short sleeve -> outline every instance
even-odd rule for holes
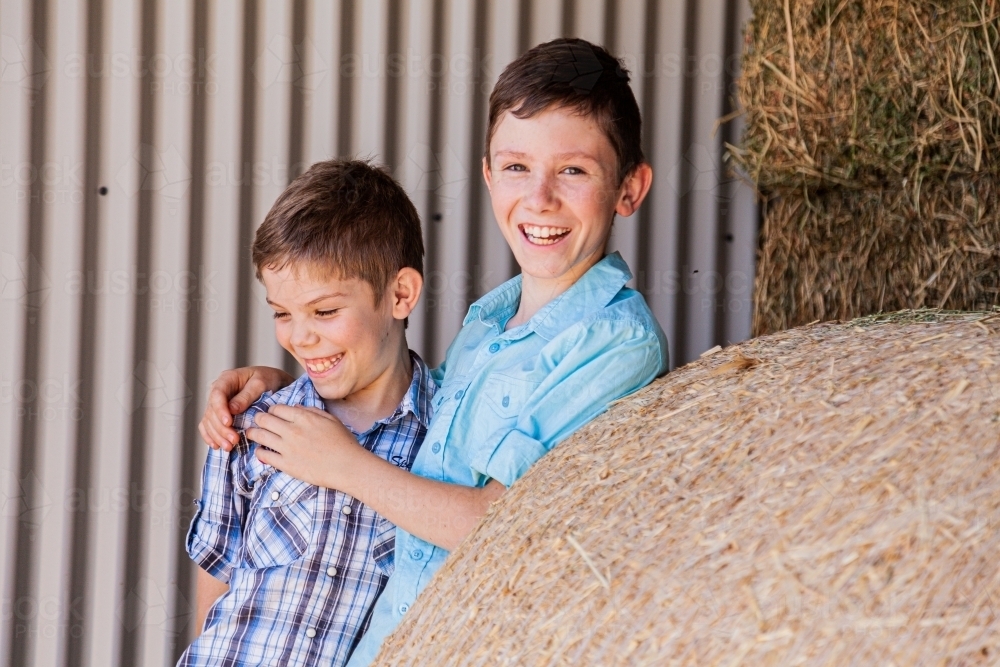
[[[237,555],[242,545],[242,518],[245,511],[245,499],[236,493],[230,465],[232,458],[236,456],[237,448],[232,453],[210,448],[203,471],[202,495],[189,529],[186,541],[187,553],[200,567],[219,580],[228,582],[237,563]]]
[[[474,473],[499,481],[508,487],[525,473],[530,466],[560,442],[605,410],[609,403],[629,394],[648,384],[664,370],[665,354],[658,334],[639,321],[607,319],[578,325],[550,342],[540,353],[540,363],[549,367],[546,376],[531,392],[513,426],[500,429],[480,443],[472,444],[470,463]]]

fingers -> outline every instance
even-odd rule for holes
[[[222,425],[211,408],[208,408],[198,426],[200,435],[207,445],[215,449],[222,449],[228,452],[238,441],[238,434],[232,429]]]
[[[198,426],[199,434],[203,441],[210,447],[214,449],[220,449],[220,444],[216,442],[214,438],[209,435],[206,431],[206,428],[203,422],[199,422]]]
[[[247,410],[263,393],[266,390],[259,381],[254,381],[252,375],[245,384],[241,384],[241,388],[232,398],[228,403],[228,409],[233,414],[238,414]]]
[[[279,452],[282,451],[284,443],[280,435],[266,429],[254,427],[246,430],[246,435],[248,439],[261,445]]]
[[[258,447],[256,451],[256,458],[262,463],[276,468],[280,470],[282,469],[283,457],[278,452]]]
[[[276,404],[270,408],[267,414],[268,417],[272,417],[281,421],[284,422],[294,423],[298,414],[303,409],[296,407],[289,406],[282,404]],[[258,415],[258,422],[263,425],[259,418],[265,415]]]

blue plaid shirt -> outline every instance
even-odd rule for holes
[[[178,666],[225,665],[344,665],[368,623],[372,607],[394,567],[395,526],[359,501],[338,491],[309,485],[260,462],[254,454],[258,444],[243,437],[233,451],[210,450],[204,469],[202,498],[187,537],[187,552],[197,564],[231,588],[209,611],[203,632],[181,657]],[[411,387],[394,413],[357,437],[363,447],[408,470],[425,435],[436,385],[421,358],[411,351],[414,372]],[[248,411],[237,417],[235,426],[241,431],[254,425],[255,415],[277,404],[324,408],[324,403],[306,374],[284,389],[263,395]]]

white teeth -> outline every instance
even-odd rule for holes
[[[545,245],[555,242],[554,237],[560,237],[569,232],[569,229],[563,228],[544,226],[524,225],[523,229],[525,233],[533,242]]]
[[[332,358],[321,360],[317,362],[306,362],[307,369],[313,372],[323,372],[331,368],[338,362],[342,355],[337,356]]]

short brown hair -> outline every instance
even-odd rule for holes
[[[518,118],[528,118],[553,106],[568,108],[595,119],[615,150],[620,182],[645,160],[641,144],[641,117],[639,108],[629,84],[629,73],[624,64],[601,47],[578,38],[560,38],[534,47],[509,64],[501,74],[490,96],[485,158],[489,161],[490,143],[502,115],[508,111]]]
[[[424,250],[419,216],[403,188],[386,172],[366,161],[354,160],[329,160],[314,164],[306,172],[294,179],[276,201],[256,232],[252,248],[252,260],[259,280],[263,269],[280,269],[292,262],[308,262],[346,278],[362,279],[374,289],[376,306],[390,282],[401,268],[410,267],[422,273]]]

